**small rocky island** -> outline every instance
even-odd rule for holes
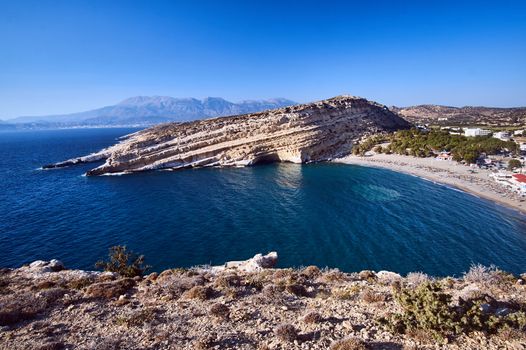
[[[461,278],[433,278],[422,273],[411,273],[404,277],[389,271],[349,273],[313,266],[297,269],[276,269],[277,253],[269,253],[244,261],[230,262],[220,266],[170,269],[159,273],[128,275],[132,270],[123,268],[123,273],[75,270],[67,270],[60,261],[37,261],[18,269],[0,269],[0,348],[49,350],[70,349],[236,349],[320,349],[343,350],[386,349],[524,349],[526,342],[526,275],[517,276],[492,268],[474,266]]]
[[[115,145],[96,153],[53,164],[45,165],[44,169],[61,167],[104,160],[105,164],[88,171],[86,175],[100,175],[120,173],[129,173],[162,169],[171,170],[193,167],[218,166],[245,166],[265,162],[287,162],[302,163],[328,160],[349,154],[354,143],[366,136],[384,131],[391,131],[410,128],[410,124],[384,106],[359,97],[347,96],[340,96],[317,102],[275,109],[263,112],[180,123],[163,124],[131,134]]]

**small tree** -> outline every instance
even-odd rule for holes
[[[144,255],[138,255],[131,251],[128,251],[126,246],[114,246],[109,249],[109,261],[99,261],[95,264],[96,268],[100,268],[106,271],[119,273],[122,277],[130,277],[141,276],[151,267],[144,264]]]
[[[515,169],[516,168],[521,168],[522,166],[521,162],[517,159],[511,159],[508,163],[507,169],[511,171]]]
[[[479,156],[477,152],[475,151],[467,151],[463,156],[463,157],[466,162],[466,163],[471,164],[476,163],[477,160]]]

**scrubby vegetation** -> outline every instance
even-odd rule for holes
[[[511,159],[508,163],[508,170],[513,170],[517,168],[521,168],[522,166],[521,162],[517,159]]]
[[[494,299],[487,295],[467,300],[460,298],[457,304],[452,303],[452,296],[444,291],[440,284],[435,282],[424,282],[415,289],[411,288],[403,288],[395,293],[395,298],[404,312],[379,320],[393,332],[400,333],[409,333],[415,331],[426,331],[439,340],[443,340],[450,336],[478,331],[494,334],[504,329],[515,329],[521,332],[526,330],[526,314],[522,305],[516,305],[516,309],[505,309],[499,313],[491,313],[491,308],[497,308],[497,303]]]
[[[364,154],[378,144],[384,142],[389,142],[389,145],[380,149],[377,145],[374,149],[376,153],[392,153],[422,157],[434,156],[435,152],[446,151],[451,152],[454,160],[459,161],[465,160],[468,163],[475,163],[481,153],[492,155],[505,151],[516,153],[519,151],[519,147],[514,141],[504,141],[488,136],[467,137],[462,135],[454,135],[446,131],[436,130],[432,130],[428,132],[423,132],[417,129],[411,129],[409,130],[401,130],[389,135],[376,135],[366,140],[353,148],[353,154]]]
[[[0,272],[0,349],[37,348],[41,345],[72,349],[171,349],[331,349],[335,350],[358,349],[410,349],[429,348],[428,343],[449,340],[441,348],[463,350],[481,348],[494,350],[512,348],[526,342],[526,276],[517,277],[493,267],[474,265],[460,278],[433,278],[421,273],[412,273],[404,277],[392,272],[377,273],[367,270],[356,273],[346,273],[333,269],[322,269],[312,266],[301,269],[266,269],[255,272],[245,272],[234,269],[219,271],[198,268],[169,270],[131,278],[114,273],[90,272],[70,270],[43,273],[29,266]]]
[[[142,276],[150,267],[145,264],[145,259],[143,255],[138,255],[133,252],[128,250],[126,246],[114,246],[109,249],[109,261],[100,261],[95,264],[96,268],[100,268],[105,271],[118,273],[122,276],[129,277]]]

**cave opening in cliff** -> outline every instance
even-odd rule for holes
[[[257,157],[253,162],[254,165],[259,164],[266,164],[280,162],[281,160],[279,156],[275,153],[271,153],[271,154],[262,155]]]

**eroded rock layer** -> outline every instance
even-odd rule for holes
[[[261,162],[289,162],[300,163],[325,160],[349,154],[353,144],[363,136],[382,131],[390,131],[409,127],[408,122],[391,112],[387,107],[365,99],[351,96],[341,96],[318,102],[288,107],[257,113],[180,123],[163,124],[132,134],[117,144],[94,154],[46,166],[52,168],[105,159],[104,164],[87,172],[87,175],[100,175],[116,173],[127,173],[161,169],[177,169],[189,167],[220,166],[242,166],[251,165]]]

